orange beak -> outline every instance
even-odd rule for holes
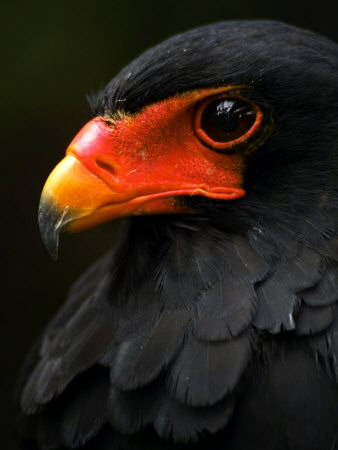
[[[242,197],[246,192],[242,189],[244,164],[241,155],[231,154],[221,154],[206,148],[196,137],[191,119],[196,102],[210,94],[210,89],[163,101],[145,108],[135,117],[119,115],[114,122],[109,124],[100,118],[93,119],[82,129],[69,146],[66,156],[56,167],[47,180],[42,193],[39,209],[39,223],[42,236],[47,248],[53,257],[57,258],[59,235],[61,231],[80,231],[119,217],[144,214],[196,213],[184,205],[183,196],[200,195],[216,199],[228,200]]]

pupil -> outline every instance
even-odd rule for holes
[[[236,111],[236,102],[230,99],[229,100],[225,100],[221,102],[217,105],[214,113],[215,115],[215,121],[220,128],[225,132],[230,132],[234,130],[238,125],[239,118],[239,114],[238,108]]]
[[[201,127],[208,137],[214,141],[223,143],[230,142],[245,135],[255,122],[256,114],[251,105],[251,104],[240,99],[232,98],[222,98],[213,101],[207,105],[201,117]]]

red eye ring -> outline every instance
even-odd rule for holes
[[[263,113],[256,103],[246,98],[236,94],[234,95],[227,93],[226,95],[218,94],[204,99],[197,107],[194,123],[195,132],[202,143],[211,148],[217,150],[232,150],[236,146],[245,142],[254,135],[262,123],[263,117]],[[250,105],[255,115],[255,121],[246,132],[237,138],[229,141],[223,142],[217,141],[211,138],[202,128],[202,117],[204,112],[208,105],[216,100],[220,100],[222,99],[232,99],[239,100]]]

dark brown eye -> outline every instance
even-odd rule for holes
[[[196,131],[200,139],[209,146],[216,149],[229,149],[250,137],[261,121],[262,112],[253,104],[240,98],[223,97],[203,102],[197,113],[196,120]]]

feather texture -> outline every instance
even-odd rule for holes
[[[116,347],[115,353],[111,367],[111,381],[113,385],[122,390],[133,390],[145,385],[154,380],[169,363],[182,345],[185,329],[192,316],[188,313],[177,314],[173,313],[164,313],[160,318],[156,325],[146,337],[142,335],[130,340],[126,340]]]
[[[239,381],[240,377],[247,366],[251,356],[250,341],[250,337],[247,333],[230,341],[210,342],[202,342],[190,337],[188,341],[175,362],[169,373],[167,381],[169,391],[180,403],[192,406],[202,406],[213,405],[233,390]]]
[[[336,45],[314,34],[275,22],[246,21],[214,24],[176,36],[146,52],[118,74],[96,100],[94,108],[100,116],[116,118],[116,113],[136,114],[151,103],[196,89],[244,85],[263,114],[265,123],[274,123],[266,140],[254,147],[243,141],[245,197],[231,201],[222,201],[194,195],[177,199],[187,210],[200,213],[190,216],[134,217],[125,222],[115,249],[87,271],[72,288],[66,303],[44,332],[37,352],[33,352],[24,373],[20,399],[18,426],[25,441],[44,450],[78,448],[101,450],[185,449],[250,450],[336,450],[338,422],[338,170],[337,91],[338,51]]]

